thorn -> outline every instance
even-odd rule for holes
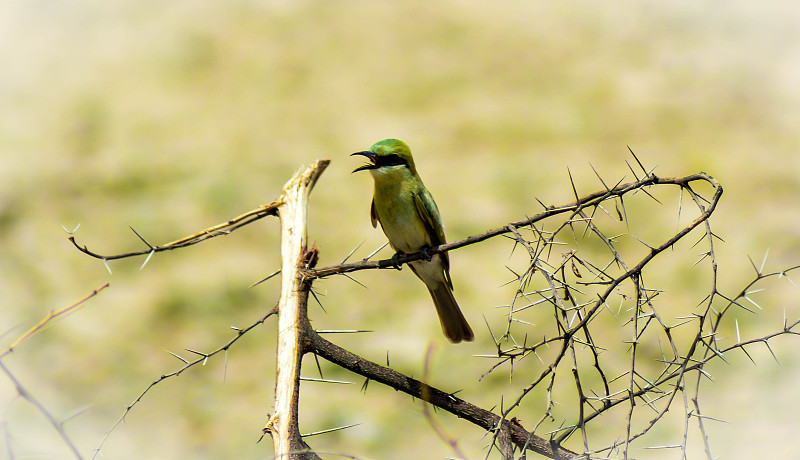
[[[630,164],[626,159],[625,162],[629,169],[632,173],[635,179],[638,181],[640,180],[636,173],[633,169]],[[629,147],[628,147],[629,149],[631,148]]]
[[[754,301],[747,296],[743,297],[747,300],[760,310],[764,311],[762,310],[764,309]]]
[[[767,341],[765,339],[764,342],[766,346],[770,352],[777,364],[780,365],[780,363],[777,357]]]
[[[637,237],[633,235],[629,235],[643,245],[645,246],[652,251],[653,250],[655,250],[655,248],[649,245]]]
[[[319,355],[318,357],[316,353],[314,353],[314,361],[317,365],[317,372],[319,372],[319,378],[324,379],[325,377],[326,376],[322,375],[322,367],[319,363]]]
[[[228,354],[228,348],[225,348],[223,366],[223,383],[226,383],[227,377]]]
[[[63,224],[62,227],[62,228],[67,234],[72,235],[77,231],[81,224],[79,222],[74,229],[72,231],[68,230],[67,229]]]
[[[304,434],[299,435],[304,438],[313,436],[342,430],[354,427],[360,425],[360,423],[356,423],[358,424],[353,424],[339,427],[310,433]]]
[[[81,408],[80,408],[72,413],[63,418],[60,422],[62,426],[67,422],[85,413],[89,410],[89,406],[85,406]]]
[[[357,245],[341,262],[341,264],[343,264],[363,245],[366,240],[362,240],[362,242]]]
[[[644,193],[658,203],[663,205],[663,203],[662,203],[645,189],[643,188],[639,188],[638,191],[640,191]]]
[[[741,347],[741,349],[750,360],[754,366],[757,366],[757,364],[751,356],[744,347]]]
[[[102,259],[105,266],[107,270],[110,275],[112,274],[112,271],[108,263],[108,260],[104,258],[105,259]]]
[[[336,334],[343,333],[341,334],[354,333],[361,333],[374,332],[374,330],[315,330],[316,333],[321,334],[326,334],[324,333],[332,334]]]
[[[499,348],[499,343],[495,337],[494,336],[490,326],[487,319],[485,315],[483,315],[483,318],[488,330],[491,337],[495,345],[495,346]]]
[[[758,271],[758,267],[756,267],[756,263],[754,261],[753,263],[753,258],[749,256],[747,256],[747,260],[749,260],[751,265],[753,266],[753,270],[757,271],[756,272],[756,275],[761,276],[761,272]]]
[[[365,288],[365,289],[369,289],[368,287],[351,276],[349,274],[345,273],[341,273],[341,275],[342,275],[359,285]]]
[[[682,187],[681,186],[678,201],[678,213],[676,225],[676,230],[680,230],[680,219],[682,211],[682,207],[683,199],[684,188]]]
[[[725,241],[724,239],[712,232],[711,234],[713,238],[717,238],[720,241],[724,243]]]
[[[518,239],[514,238],[513,237],[514,244],[511,250],[509,256],[509,258],[510,260],[514,253],[516,248],[519,243]]]
[[[204,353],[189,349],[184,349],[187,351],[198,355],[203,357],[204,358],[202,364],[204,366],[206,364],[209,357],[210,356]]]
[[[576,202],[576,204],[579,200],[578,194],[576,188],[574,181],[571,175],[571,172],[568,167],[568,173]]]
[[[701,254],[701,257],[691,266],[693,267],[700,263],[700,262],[711,255],[710,252],[706,252],[706,253]]]
[[[383,249],[390,243],[386,242],[376,250],[374,251],[370,254],[364,259],[365,261],[370,259]]]
[[[610,191],[610,190],[597,171],[594,167],[590,161],[589,163],[591,168],[600,181],[603,186],[605,187],[606,191]]]
[[[249,286],[249,288],[252,288],[268,280],[281,273],[280,269],[276,271],[269,275],[265,278]]]
[[[131,226],[128,227],[136,234],[136,236],[143,242],[152,250],[154,250],[154,247],[148,242]]]
[[[154,250],[151,250],[145,260],[140,267],[139,270],[142,270],[155,252]]]
[[[346,384],[352,384],[352,382],[339,380],[335,380],[320,378],[302,377],[301,375],[298,380],[305,381],[321,383]]]
[[[189,361],[178,355],[168,350],[163,350],[165,351],[174,357],[186,364],[189,364]]]
[[[317,295],[313,289],[310,289],[309,291],[315,300],[323,311],[323,312],[327,313],[327,311],[322,304]]]
[[[699,244],[705,240],[707,236],[707,234],[702,234],[697,240],[697,241],[689,247],[692,249],[693,249]]]
[[[645,174],[645,176],[649,176],[649,175],[646,170],[642,164],[629,145],[627,147],[629,151],[634,158],[638,164],[639,166]]]

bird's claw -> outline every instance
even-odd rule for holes
[[[419,250],[420,253],[425,260],[429,262],[432,260],[433,255],[428,252],[428,249],[430,248],[425,247]]]
[[[402,270],[402,264],[398,261],[400,254],[396,253],[391,257],[391,261],[394,267],[398,270]]]

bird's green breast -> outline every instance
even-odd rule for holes
[[[412,253],[417,252],[424,247],[431,246],[431,238],[420,215],[414,200],[414,195],[420,192],[424,186],[418,176],[412,175],[408,169],[399,167],[372,171],[375,183],[374,194],[374,206],[379,222],[391,245],[396,251],[404,253]]]

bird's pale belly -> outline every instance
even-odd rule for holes
[[[414,253],[425,247],[431,246],[431,241],[426,229],[416,210],[412,204],[410,212],[395,212],[388,215],[380,214],[379,218],[383,230],[394,250],[403,253]]]

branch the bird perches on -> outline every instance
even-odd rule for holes
[[[330,160],[321,160],[301,169],[285,186],[280,198],[228,221],[164,245],[151,245],[137,232],[147,249],[106,257],[78,244],[71,232],[68,240],[81,252],[106,262],[140,255],[150,257],[157,252],[181,248],[224,235],[269,215],[281,218],[281,269],[273,274],[282,274],[280,304],[255,324],[237,331],[237,336],[218,350],[211,352],[154,382],[126,409],[125,415],[154,385],[226,350],[246,332],[278,313],[278,336],[274,409],[262,431],[272,437],[277,458],[319,459],[297,428],[301,358],[308,353],[445,410],[491,433],[490,451],[496,450],[504,460],[512,459],[514,451],[531,451],[552,459],[567,459],[607,457],[617,450],[627,459],[631,443],[648,432],[669,411],[671,402],[687,390],[686,379],[690,372],[698,377],[691,409],[684,394],[686,421],[694,417],[704,433],[697,397],[705,365],[729,352],[760,344],[769,347],[768,341],[782,334],[797,335],[798,322],[785,322],[782,331],[722,347],[715,339],[722,317],[747,297],[755,283],[770,277],[780,277],[800,266],[769,274],[757,268],[757,278],[735,296],[727,296],[717,290],[717,270],[710,219],[722,195],[722,186],[705,172],[681,177],[660,177],[645,169],[638,161],[642,173],[634,172],[635,181],[608,186],[598,191],[580,197],[573,183],[574,202],[556,206],[544,206],[541,212],[466,238],[427,249],[425,254],[403,254],[386,260],[364,260],[316,269],[319,250],[306,244],[307,207],[310,193]],[[367,269],[391,269],[426,256],[460,248],[503,235],[528,252],[530,259],[523,273],[514,273],[520,286],[507,310],[508,330],[499,338],[487,327],[498,350],[491,357],[497,361],[485,374],[533,355],[541,361],[516,399],[504,402],[501,396],[498,413],[482,409],[465,400],[389,368],[364,359],[328,341],[312,328],[307,315],[307,302],[315,279]],[[704,241],[709,247],[699,260],[711,260],[712,290],[690,317],[665,322],[652,300],[662,292],[644,284],[645,266],[665,252],[696,229],[702,234],[693,247]],[[638,192],[660,203],[649,191],[674,185],[692,201],[698,211],[683,222],[651,244],[632,236],[647,250],[631,251],[635,256],[619,251],[618,235],[609,237],[598,227],[599,216],[606,215],[627,227],[629,220],[625,201]],[[634,340],[621,342],[629,347],[630,367],[618,377],[608,378],[603,345],[596,343],[598,317],[605,311],[610,312],[609,300],[613,294],[620,299],[619,310],[626,312],[620,319],[610,313],[623,329],[632,327]],[[598,427],[600,416],[616,409],[624,411],[627,403],[630,407],[626,416],[627,432],[600,449],[590,447],[587,426]],[[592,235],[607,249],[611,260],[599,263],[574,249],[552,255],[559,263],[550,264],[550,254],[561,231],[576,240]],[[572,423],[555,424],[552,395],[557,376],[572,375],[577,394]],[[660,361],[664,368],[654,375],[644,376],[639,345],[646,333],[667,344]],[[525,337],[511,335],[512,324],[527,324],[514,316],[540,305],[551,309],[552,328],[521,329]],[[548,403],[540,421],[529,432],[518,419],[522,400],[540,390]],[[633,411],[639,400],[657,414],[635,431]],[[673,331],[691,322],[694,336],[687,344],[674,340]],[[583,454],[562,447],[574,432],[582,434]],[[543,285],[539,290],[530,288],[534,274]],[[616,207],[616,217],[603,206],[608,202]],[[594,382],[581,375],[587,372],[596,374]],[[519,298],[527,305],[514,307]],[[578,363],[590,358],[591,366]],[[547,220],[559,216],[554,226]],[[574,229],[582,225],[584,236]]]
[[[276,456],[292,459],[315,459],[319,458],[301,437],[298,425],[300,367],[303,355],[310,352],[340,366],[377,382],[385,384],[450,412],[490,431],[505,433],[521,450],[526,448],[551,458],[561,460],[581,458],[579,454],[572,452],[524,430],[517,421],[509,421],[447,393],[388,368],[366,360],[324,339],[311,327],[307,315],[308,296],[314,277],[303,276],[307,271],[312,270],[317,260],[318,248],[306,248],[306,230],[308,197],[317,180],[328,164],[328,160],[321,160],[301,170],[285,186],[277,207],[281,222],[281,244],[282,266],[281,298],[278,309],[278,335],[277,368],[274,409],[263,431],[272,436]]]

